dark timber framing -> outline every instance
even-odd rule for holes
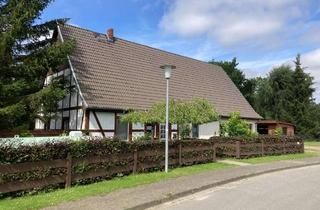
[[[99,120],[95,111],[93,111],[93,114],[97,123],[103,137],[105,137],[105,135],[103,129]]]

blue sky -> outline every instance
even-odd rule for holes
[[[320,102],[320,0],[270,0],[266,1],[252,0],[121,0],[114,1],[108,0],[79,0],[75,1],[69,0],[56,0],[43,12],[42,21],[55,18],[64,17],[72,18],[69,23],[85,28],[104,33],[109,28],[114,28],[116,36],[129,40],[206,61],[213,59],[218,60],[228,60],[237,57],[241,67],[248,77],[265,76],[271,68],[283,64],[291,64],[296,54],[301,52],[303,65],[307,67],[306,71],[315,77],[315,86],[317,90],[315,96]]]

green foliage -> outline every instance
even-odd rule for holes
[[[33,134],[28,130],[24,131],[23,130],[20,134],[19,132],[19,137],[33,137]]]
[[[283,129],[281,127],[277,127],[275,130],[275,135],[279,137],[283,135]]]
[[[191,129],[189,124],[185,125],[181,125],[180,130],[182,131],[180,132],[181,138],[182,140],[190,138]]]
[[[313,78],[308,74],[304,72],[303,67],[301,68],[300,55],[297,55],[295,62],[295,68],[294,70],[289,66],[284,65],[273,69],[266,78],[257,78],[256,80],[257,87],[256,87],[254,107],[260,115],[266,118],[289,122],[294,124],[298,134],[308,137],[320,137],[319,133],[320,123],[318,111],[319,109],[318,105],[314,103],[312,96],[314,91],[313,84]]]
[[[140,136],[133,139],[135,141],[150,141],[152,138],[152,134],[150,133],[146,133],[142,136]]]
[[[64,89],[62,85],[58,85],[59,81],[56,81],[45,90],[43,90],[44,81],[49,70],[55,72],[58,66],[66,62],[67,55],[72,53],[75,44],[73,40],[62,43],[56,41],[56,37],[51,37],[50,32],[56,28],[57,23],[64,24],[65,19],[59,19],[37,24],[37,23],[42,12],[52,0],[25,1],[5,0],[0,3],[0,26],[1,30],[0,37],[0,130],[6,130],[30,124],[36,117],[39,117],[39,110],[43,111],[42,120],[47,123],[51,116],[50,112],[55,111],[57,101],[62,99],[65,93]]]
[[[249,123],[246,121],[241,119],[240,117],[240,113],[239,112],[235,112],[230,114],[230,118],[223,124],[223,135],[232,137],[236,136],[241,137],[253,137],[255,134],[250,130]]]
[[[254,79],[247,79],[242,71],[236,67],[240,64],[237,62],[236,58],[233,58],[232,61],[217,61],[213,60],[208,63],[213,64],[214,64],[222,67],[223,69],[227,74],[240,91],[250,104],[253,104],[254,100],[254,93],[256,84]]]
[[[169,117],[170,123],[175,124],[188,124],[186,123],[200,124],[208,122],[218,120],[218,115],[214,108],[207,100],[203,99],[195,99],[188,101],[176,100],[178,101],[171,100],[169,106]],[[130,111],[126,114],[121,117],[121,120],[125,122],[140,123],[165,123],[165,111],[166,105],[163,101],[163,103],[158,103],[153,105],[150,110],[146,111]]]

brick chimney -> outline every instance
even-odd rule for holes
[[[106,36],[108,41],[113,42],[114,42],[114,32],[112,28],[111,28],[107,30],[107,32]]]

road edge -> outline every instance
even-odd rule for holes
[[[320,165],[320,161],[316,163],[312,163],[300,165],[290,166],[285,167],[281,168],[267,170],[255,173],[253,173],[232,178],[206,185],[200,187],[174,194],[169,197],[159,199],[155,200],[132,207],[128,208],[126,209],[128,210],[138,210],[150,208],[167,202],[175,200],[179,198],[183,197],[202,191],[215,187],[216,187],[240,180],[257,176],[270,173],[292,169],[307,167],[316,165]]]

